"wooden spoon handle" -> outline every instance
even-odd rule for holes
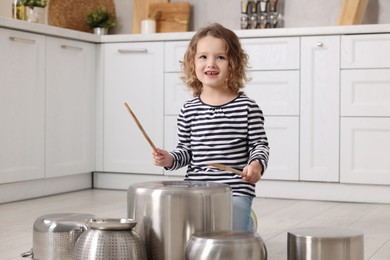
[[[152,141],[149,137],[141,124],[134,113],[133,112],[127,103],[125,103],[125,105],[127,109],[133,118],[138,127],[154,151],[156,150],[156,147]]]
[[[208,166],[209,166],[220,169],[221,170],[229,171],[242,176],[244,177],[246,175],[241,171],[237,170],[233,168],[223,164],[213,163],[212,164],[208,164]]]

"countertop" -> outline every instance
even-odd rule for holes
[[[101,36],[90,33],[83,32],[46,25],[27,22],[4,17],[0,17],[0,28],[5,28],[35,33],[78,40],[95,43],[109,43],[132,42],[155,41],[189,40],[193,36],[195,32],[166,33],[144,34],[132,34],[110,35],[105,35]],[[371,25],[334,26],[315,27],[293,28],[259,29],[249,30],[235,30],[235,33],[241,38],[256,38],[279,37],[304,36],[335,35],[358,34],[390,33],[390,24],[375,24]]]

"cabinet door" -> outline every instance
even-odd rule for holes
[[[94,137],[93,132],[95,95],[94,84],[95,46],[92,44],[57,38],[47,37],[47,44],[46,59],[47,59],[46,90],[46,177],[52,177],[91,172],[93,169],[93,155],[92,157]]]
[[[165,42],[165,61],[164,68],[165,72],[180,72],[181,70],[180,62],[184,59],[184,54],[188,46],[189,42],[190,41],[173,41],[171,42]]]
[[[156,146],[162,147],[163,141],[163,43],[141,42],[143,43],[121,43],[105,44],[104,49],[104,143],[103,167],[105,172],[125,172],[151,174],[163,174],[162,168],[153,165],[151,149],[124,105],[125,101],[129,105]]]
[[[35,179],[44,177],[44,120],[45,62],[44,58],[45,42],[45,37],[38,35],[3,29],[0,28],[0,81],[0,120],[1,124],[0,131],[0,183],[12,182]]]
[[[301,109],[300,132],[300,147],[301,151],[300,164],[300,179],[310,181],[320,181],[339,182],[339,176],[339,77],[340,70],[339,62],[340,58],[339,36],[329,36],[325,37],[302,37],[301,44]]]
[[[390,162],[389,158],[390,152],[390,118],[341,118],[341,145],[340,168],[341,182],[348,183],[381,184],[390,184]]]
[[[262,179],[281,180],[299,180],[299,117],[270,116],[265,118],[265,128],[271,149],[271,152],[269,162],[269,166]]]

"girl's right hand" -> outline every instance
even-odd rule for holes
[[[153,157],[154,161],[154,165],[159,166],[170,168],[173,166],[173,157],[168,151],[158,148],[156,150],[152,152]]]

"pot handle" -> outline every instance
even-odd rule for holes
[[[33,248],[32,247],[29,251],[22,253],[21,252],[21,257],[29,257],[33,258],[34,256],[33,252]]]

